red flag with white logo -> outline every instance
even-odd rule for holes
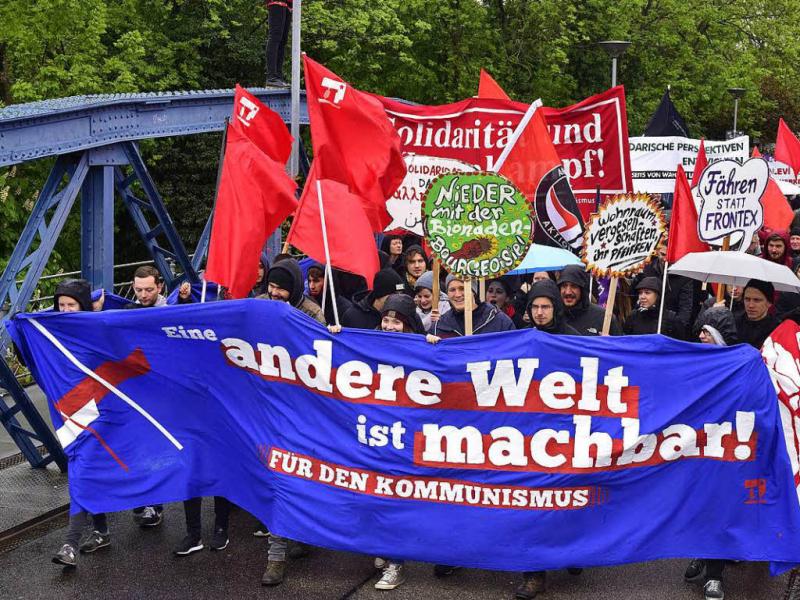
[[[381,103],[369,94],[356,90],[332,72],[304,55],[307,102],[314,153],[317,157],[324,146],[330,149],[323,164],[318,166],[318,178],[341,182],[349,191],[360,199],[373,231],[380,232],[392,221],[386,207],[386,202],[402,182],[406,174],[406,165],[402,156],[400,138],[386,114]]]
[[[233,115],[228,127],[224,158],[217,196],[205,278],[227,288],[231,297],[242,298],[247,296],[257,280],[260,253],[268,237],[297,207],[296,184],[285,172],[285,163],[290,153],[292,139],[280,117],[238,85]]]

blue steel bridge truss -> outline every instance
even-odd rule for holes
[[[9,338],[2,322],[28,306],[74,203],[80,196],[82,276],[94,287],[113,291],[114,239],[114,201],[118,197],[131,214],[134,223],[169,290],[183,280],[198,281],[198,270],[206,254],[211,230],[211,214],[191,259],[138,149],[139,140],[221,131],[233,105],[233,90],[210,90],[202,91],[82,96],[0,107],[0,167],[56,156],[55,163],[37,198],[26,225],[0,279],[0,393],[0,421],[33,467],[44,467],[53,461],[64,471],[67,463],[62,448],[5,361]],[[282,89],[249,89],[288,123],[290,116],[290,93]],[[300,123],[308,124],[305,97],[301,98]],[[307,173],[308,161],[301,147],[301,168]],[[271,240],[272,249],[280,246],[280,231]],[[174,275],[169,263],[175,264],[178,273]]]

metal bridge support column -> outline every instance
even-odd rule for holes
[[[82,277],[90,282],[93,289],[101,288],[113,293],[114,237],[114,166],[91,166],[82,187],[81,208],[81,263]]]

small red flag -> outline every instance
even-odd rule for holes
[[[709,246],[698,237],[698,217],[696,208],[685,172],[682,165],[678,165],[675,184],[667,251],[667,262],[673,264],[689,252],[705,252],[710,250]]]
[[[578,253],[582,245],[584,225],[577,203],[546,125],[543,111],[532,106],[523,118],[509,143],[510,149],[498,172],[509,178],[528,199],[533,207],[536,221],[534,241],[540,244],[559,247]]]
[[[324,148],[314,159],[287,241],[313,259],[324,264],[328,263],[324,247],[317,183],[321,186],[325,222],[331,266],[349,272],[363,276],[367,282],[367,287],[371,289],[374,275],[379,269],[379,261],[372,228],[363,207],[362,199],[353,194],[344,183],[331,179],[324,179],[319,176],[328,170],[324,163],[329,152]]]
[[[708,162],[704,146],[704,139],[701,138],[699,149],[697,154],[690,188],[694,188],[698,185],[702,172],[708,164]]]
[[[232,123],[228,128],[226,146],[212,229],[207,267],[205,277],[227,288],[232,298],[245,298],[257,281],[259,256],[268,237],[297,206],[295,195],[296,184],[286,173],[284,164],[274,160],[262,151]]]
[[[775,230],[788,230],[791,223],[794,217],[794,213],[786,198],[781,191],[776,181],[770,175],[765,192],[761,200],[763,208],[763,227]],[[757,147],[754,147],[752,155],[753,158],[760,158],[762,156]]]
[[[497,82],[483,69],[481,68],[478,93],[478,98],[485,98],[505,100],[511,100],[511,99]]]
[[[406,166],[401,151],[401,140],[380,102],[369,94],[356,90],[332,72],[304,55],[307,101],[314,156],[318,156],[324,146],[330,147],[324,162],[317,167],[319,179],[341,182],[362,202],[373,232],[381,232],[392,221],[385,204],[402,182],[406,174]]]
[[[774,155],[775,159],[789,165],[794,171],[796,178],[800,173],[800,142],[782,118],[780,118],[779,123],[776,142]]]

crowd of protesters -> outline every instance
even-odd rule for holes
[[[465,311],[471,294],[473,335],[531,328],[554,335],[601,336],[606,312],[597,302],[602,283],[593,279],[582,266],[574,265],[557,272],[539,272],[521,276],[504,276],[484,281],[485,291],[482,295],[478,280],[467,281],[441,270],[438,297],[434,297],[434,273],[418,237],[386,236],[378,253],[382,267],[368,287],[363,279],[335,269],[328,273],[321,263],[306,264],[305,276],[297,260],[288,255],[278,255],[269,266],[264,260],[259,266],[259,278],[250,296],[255,298],[286,302],[337,334],[343,327],[425,335],[429,343],[466,334]],[[608,334],[615,336],[651,334],[659,332],[674,339],[725,346],[743,342],[758,348],[782,319],[800,319],[800,294],[777,293],[769,282],[752,280],[741,288],[727,286],[719,302],[715,290],[678,274],[663,276],[665,249],[662,245],[656,257],[636,277],[620,280]],[[75,568],[79,553],[92,553],[110,544],[106,515],[91,515],[81,512],[71,516],[65,541],[52,561]],[[800,228],[787,232],[762,231],[754,237],[747,251],[800,272]],[[262,524],[254,534],[269,536],[267,564],[261,584],[273,587],[285,581],[287,560],[308,555],[309,547],[270,533]],[[136,298],[126,309],[166,306],[161,275],[152,267],[140,267],[134,275],[133,288]],[[89,284],[81,279],[62,282],[56,291],[54,309],[63,312],[102,309],[103,297],[92,304]],[[685,572],[686,581],[703,582],[706,599],[722,599],[723,560],[693,559]],[[204,549],[201,532],[201,498],[184,501],[187,534],[173,550],[176,556],[185,556]],[[220,552],[228,546],[228,521],[231,505],[225,498],[214,498],[215,521],[209,548]],[[403,560],[380,557],[374,563],[381,572],[375,589],[392,590],[406,581]],[[515,598],[532,599],[545,590],[546,573],[524,572]],[[142,527],[156,527],[163,521],[162,505],[135,508],[132,518]],[[458,567],[436,564],[434,574],[440,578],[454,574]],[[188,283],[179,288],[178,303],[192,302]],[[90,531],[81,543],[81,535],[90,524]]]

